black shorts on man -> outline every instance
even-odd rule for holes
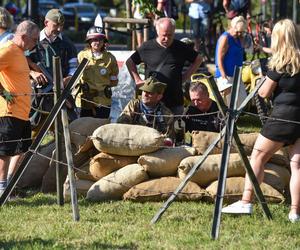
[[[14,117],[0,117],[0,156],[12,156],[20,154],[26,152],[30,146],[32,142],[31,137],[31,126],[29,121],[22,120]]]

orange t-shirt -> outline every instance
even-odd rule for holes
[[[31,87],[30,83],[29,74],[30,70],[25,56],[24,55],[24,51],[11,41],[8,42],[0,46],[0,82],[4,89],[9,92],[13,95],[13,102],[6,102],[5,98],[0,95],[0,117],[9,116],[18,118],[24,120],[28,120],[31,103],[30,102]]]

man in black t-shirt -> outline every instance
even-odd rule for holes
[[[202,83],[192,83],[189,89],[190,98],[192,103],[190,106],[188,106],[183,119],[185,122],[186,131],[192,132],[194,130],[203,131],[220,132],[220,120],[218,116],[218,108],[216,102],[209,98],[208,88]]]
[[[142,44],[126,62],[128,69],[136,83],[137,87],[142,86],[144,82],[141,78],[137,70],[137,65],[143,62],[145,63],[146,67],[145,77],[147,78],[151,75],[155,77],[160,81],[166,83],[167,87],[162,100],[169,109],[175,114],[182,114],[183,110],[183,99],[182,82],[185,82],[197,70],[201,63],[202,59],[194,50],[182,42],[174,39],[175,31],[175,20],[168,18],[160,18],[156,24],[157,38],[148,41]],[[190,66],[182,76],[182,71],[185,61],[191,62]]]

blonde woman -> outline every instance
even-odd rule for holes
[[[243,36],[246,30],[246,21],[243,16],[237,16],[231,20],[229,29],[222,34],[218,40],[215,53],[216,71],[215,76],[217,80],[217,84],[220,92],[226,97],[225,101],[229,104],[232,82],[233,80],[234,70],[236,66],[242,66],[243,62],[244,54],[244,41]],[[238,102],[238,107],[243,100],[246,96],[245,86],[241,84]]]
[[[274,107],[270,119],[267,120],[258,137],[252,152],[250,163],[259,183],[261,183],[264,177],[264,166],[274,153],[283,146],[288,145],[289,147],[291,174],[290,184],[291,202],[290,212],[288,217],[291,222],[296,222],[300,221],[300,124],[300,48],[300,34],[295,24],[290,19],[284,19],[275,24],[271,38],[271,43],[272,57],[269,63],[269,70],[267,74],[266,80],[258,92],[261,97],[269,97],[273,94]],[[242,200],[232,204],[222,209],[223,213],[235,213],[248,214],[252,213],[252,204],[253,188],[248,176],[246,175],[245,185]],[[286,121],[271,119],[274,118],[296,121],[296,123]]]

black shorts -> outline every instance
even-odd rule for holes
[[[32,142],[31,137],[31,126],[29,121],[25,121],[14,117],[0,117],[0,156],[13,156],[22,153],[26,152],[30,146]]]

